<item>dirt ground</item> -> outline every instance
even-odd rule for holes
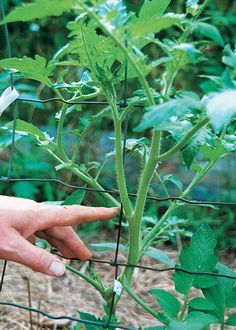
[[[94,314],[98,316],[103,315],[102,304],[102,298],[87,282],[68,271],[65,276],[58,278],[54,278],[36,273],[23,266],[9,262],[7,268],[2,293],[0,299],[2,301],[8,301],[29,306],[29,296],[27,287],[30,282],[31,300],[31,306],[55,315],[63,315],[78,316],[78,310]],[[13,330],[71,329],[72,323],[65,320],[55,321],[34,313],[32,313],[32,320],[30,323],[30,316],[28,311],[8,306],[0,306],[0,330],[10,329]],[[157,311],[157,305],[153,297],[148,292],[153,288],[161,288],[174,293],[173,281],[171,280],[172,272],[159,273],[147,270],[136,269],[134,273],[133,286],[135,292],[152,307]],[[146,312],[133,300],[124,292],[118,306],[117,313],[119,320],[127,320],[121,324],[137,328],[158,325],[156,320]],[[106,283],[112,283],[114,276],[114,267],[102,264],[96,264],[96,268],[99,272]],[[142,264],[154,266],[164,266],[158,265],[154,259],[143,259]],[[227,255],[227,259],[234,269],[236,268],[235,257]],[[168,256],[175,261],[177,256],[176,252],[167,252]],[[86,272],[87,263],[82,264],[81,271]],[[119,260],[125,263],[125,257],[121,255]],[[109,255],[101,257],[109,260]],[[3,262],[0,262],[0,273],[2,268]],[[235,327],[229,327],[227,329],[232,329]],[[218,329],[215,326],[212,330]]]

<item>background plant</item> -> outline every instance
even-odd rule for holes
[[[210,2],[187,1],[184,13],[176,13],[184,7],[179,5],[175,13],[164,14],[171,1],[141,1],[133,6],[132,2],[112,1],[52,1],[45,6],[45,1],[39,0],[17,8],[10,12],[3,23],[44,19],[48,16],[60,16],[65,12],[78,16],[68,24],[70,41],[48,61],[43,56],[4,59],[0,61],[0,66],[7,70],[16,70],[16,86],[27,78],[40,83],[40,96],[53,94],[68,101],[106,100],[110,105],[100,111],[91,108],[88,114],[79,106],[63,105],[56,113],[57,129],[53,132],[45,132],[40,126],[36,127],[23,115],[16,123],[16,131],[35,138],[40,149],[47,151],[53,158],[58,172],[70,173],[89,186],[99,189],[103,188],[102,172],[111,159],[115,159],[117,182],[128,230],[127,235],[128,263],[136,265],[145,253],[163,261],[155,247],[163,238],[164,233],[178,229],[179,224],[174,217],[185,204],[176,201],[170,202],[164,211],[155,218],[142,230],[145,221],[144,212],[147,195],[157,181],[167,197],[169,193],[166,183],[170,182],[177,187],[179,197],[188,197],[192,191],[208,173],[219,159],[235,151],[235,87],[236,54],[230,45],[226,45],[218,29],[202,14]],[[220,285],[215,278],[207,278],[187,275],[177,271],[174,278],[177,291],[184,295],[182,307],[174,296],[156,289],[152,291],[164,313],[158,313],[150,309],[131,289],[133,269],[128,266],[118,278],[129,294],[168,329],[180,327],[202,329],[217,321],[224,328],[224,314],[227,307],[235,307],[235,301],[225,304],[219,313],[218,304],[212,297]],[[195,271],[232,272],[218,264],[214,253],[215,241],[214,235],[208,226],[202,225],[192,238],[189,248],[183,248],[180,257],[180,267]],[[102,121],[112,122],[114,126],[113,140],[115,151],[100,159],[82,161],[80,150],[83,141]],[[127,116],[132,118],[133,137],[127,140],[126,150],[129,156],[139,160],[136,167],[137,175],[134,185],[138,187],[136,201],[131,200],[128,194],[129,181],[128,170],[124,167],[122,145],[123,138],[122,129]],[[183,184],[172,172],[164,176],[160,174],[160,169],[180,152],[186,165],[195,175]],[[105,313],[110,311],[113,287],[105,288],[97,274],[89,268],[87,275],[83,277],[100,292],[105,302]],[[179,84],[179,78],[191,68],[202,67],[201,83],[196,79],[197,89],[186,89],[184,84]],[[217,52],[222,54],[223,65],[212,74],[211,68],[206,69],[211,52],[211,47],[217,47]],[[120,107],[116,104],[122,97],[121,86],[124,80],[127,63],[127,76],[132,85],[126,107]],[[192,287],[201,288],[206,300],[188,301]],[[84,195],[78,190],[65,203],[83,202]],[[120,202],[107,192],[103,197],[109,205],[120,206]],[[225,301],[234,289],[232,282],[222,292]],[[75,144],[71,151],[66,142],[72,135]],[[7,122],[1,129],[11,131],[13,123]],[[234,322],[234,316],[225,321],[229,324]],[[134,106],[144,104],[144,111]],[[74,272],[82,276],[77,270],[69,267]],[[99,197],[97,202],[104,203]]]

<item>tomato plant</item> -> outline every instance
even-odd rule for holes
[[[104,100],[109,104],[106,108],[87,117],[76,106],[64,103],[57,115],[57,130],[55,136],[51,136],[30,123],[20,119],[16,120],[16,132],[34,137],[39,145],[51,155],[57,163],[56,171],[66,170],[77,176],[90,187],[103,190],[100,177],[104,164],[94,163],[80,164],[78,156],[83,138],[92,130],[98,120],[111,118],[114,127],[115,163],[118,189],[128,230],[128,264],[137,265],[145,254],[149,255],[171,266],[175,264],[154,247],[168,228],[172,216],[186,204],[177,200],[170,201],[167,210],[143,232],[142,225],[147,197],[152,182],[157,179],[167,195],[166,181],[170,180],[179,188],[179,198],[187,198],[198,184],[209,172],[219,159],[235,151],[236,80],[236,53],[229,44],[225,45],[224,40],[218,29],[203,14],[210,1],[186,0],[186,10],[183,14],[168,12],[169,0],[138,1],[104,0],[78,1],[74,0],[36,0],[14,8],[1,23],[24,22],[51,16],[60,16],[69,11],[76,18],[68,23],[69,40],[66,45],[57,51],[52,59],[47,60],[41,56],[0,59],[0,67],[7,70],[14,70],[20,73],[15,79],[31,79],[42,84],[58,97],[68,102],[80,102],[92,100]],[[218,323],[223,330],[226,325],[235,325],[235,314],[225,317],[228,308],[236,308],[235,281],[206,275],[202,276],[176,271],[173,277],[176,289],[183,297],[182,301],[168,292],[155,288],[149,293],[157,298],[157,303],[163,312],[158,312],[152,309],[132,291],[132,279],[134,268],[126,266],[119,277],[119,281],[132,298],[163,325],[152,329],[207,329],[211,324]],[[219,263],[215,251],[216,242],[214,234],[208,225],[203,224],[192,237],[189,246],[183,247],[177,266],[192,272],[212,272],[231,275],[236,273]],[[192,90],[178,89],[178,75],[191,66],[206,64],[210,46],[219,47],[225,68],[219,75],[203,74],[204,84],[202,90],[193,86]],[[133,138],[127,140],[126,152],[140,161],[137,185],[137,197],[135,201],[130,198],[123,158],[123,139],[122,128],[127,117],[137,116],[139,123],[133,129]],[[164,178],[159,175],[159,168],[175,155],[181,153],[187,169],[194,171],[195,175],[185,187],[173,174]],[[113,286],[105,287],[101,279],[91,267],[86,276],[69,266],[70,270],[81,276],[97,289],[104,299],[105,313],[109,313],[113,292]],[[63,129],[71,117],[79,118],[78,127],[67,134],[75,134],[77,141],[71,156],[66,149]],[[129,81],[135,82],[136,89],[131,92],[124,105],[120,104],[120,86],[124,83],[125,75]],[[120,207],[120,201],[107,191],[104,195],[109,205]],[[191,288],[199,288],[202,296],[190,299]],[[70,72],[76,68],[78,80],[70,82]],[[76,191],[70,198],[71,202],[83,201]],[[11,130],[14,123],[8,122],[3,129]],[[113,312],[113,318],[120,296],[116,296]],[[83,319],[97,319],[82,312]],[[109,249],[112,244],[102,244]]]

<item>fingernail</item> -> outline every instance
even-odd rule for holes
[[[51,264],[49,268],[49,271],[51,275],[56,276],[60,276],[64,274],[66,269],[64,264],[62,262],[58,261],[56,261],[54,260]]]

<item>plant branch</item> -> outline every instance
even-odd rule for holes
[[[125,175],[124,170],[123,156],[122,137],[122,131],[121,122],[119,118],[116,102],[115,94],[115,90],[112,96],[111,94],[110,96],[109,92],[105,91],[106,96],[109,103],[111,107],[113,116],[115,131],[115,141],[116,159],[116,163],[117,177],[118,187],[120,192],[120,196],[124,210],[128,220],[132,214],[133,210],[128,194]]]
[[[78,138],[77,141],[73,154],[71,161],[72,163],[76,163],[77,158],[79,151],[80,145],[82,140],[87,133],[91,127],[92,125],[92,123],[90,123],[82,132]]]
[[[123,285],[126,291],[130,296],[132,298],[147,312],[157,319],[159,320],[159,313],[156,312],[150,307],[140,298],[132,291],[129,285],[129,283],[125,282]]]
[[[103,295],[104,291],[104,289],[99,283],[83,273],[79,271],[73,267],[69,265],[66,265],[66,269],[81,277],[85,280],[90,284],[98,291]]]
[[[192,279],[189,285],[189,288],[184,298],[184,302],[182,308],[180,316],[180,320],[183,321],[187,307],[188,307],[188,302],[189,296],[193,282],[193,281]]]
[[[172,148],[166,152],[157,157],[158,161],[162,161],[175,154],[176,152],[181,150],[189,141],[196,133],[198,131],[209,123],[209,120],[206,116],[205,118],[198,122],[184,137],[181,141]]]
[[[61,111],[59,115],[59,119],[57,128],[56,143],[57,148],[60,156],[65,162],[69,162],[69,159],[66,154],[64,150],[63,143],[63,127],[66,115],[67,107],[67,106],[65,103],[62,107]]]
[[[157,171],[153,172],[155,173],[155,175],[159,181],[163,189],[163,191],[164,191],[166,196],[169,197],[170,197],[170,196],[165,184],[164,183],[161,177],[158,173]],[[169,201],[170,203],[172,202],[170,201]]]

